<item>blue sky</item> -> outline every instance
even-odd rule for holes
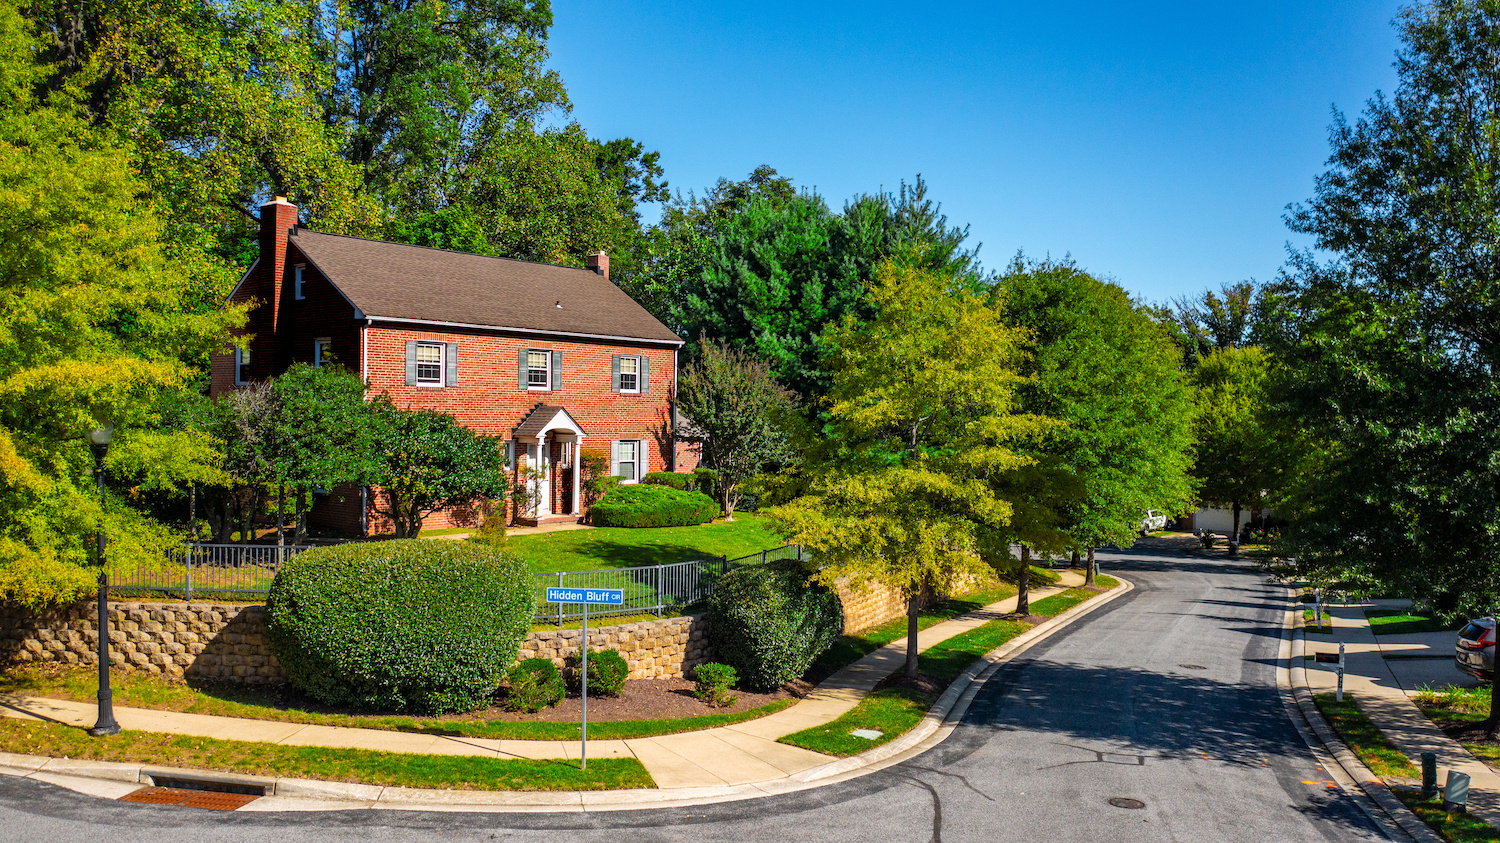
[[[1373,92],[1393,88],[1396,2],[1384,0],[1310,0],[1246,3],[995,2],[978,4],[612,2],[553,0],[552,62],[571,92],[575,119],[597,138],[630,136],[659,151],[672,189],[697,189],[767,163],[839,206],[853,194],[893,188],[921,173],[952,223],[968,224],[986,265],[998,268],[1020,249],[1033,256],[1070,254],[1083,266],[1154,302],[1244,278],[1271,279],[1284,260],[1286,244],[1307,245],[1281,221],[1288,203],[1307,199],[1326,159],[1332,106],[1356,115]]]

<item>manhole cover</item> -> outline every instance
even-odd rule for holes
[[[1204,670],[1208,669],[1205,666],[1193,664],[1179,664],[1179,667],[1186,669],[1195,670]]]
[[[1127,809],[1144,809],[1145,803],[1136,799],[1120,797],[1116,797],[1108,799],[1108,804],[1115,807]]]

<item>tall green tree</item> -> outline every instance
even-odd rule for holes
[[[336,365],[312,366],[297,363],[271,381],[271,435],[274,458],[271,477],[278,487],[278,542],[285,541],[281,529],[287,489],[294,494],[295,520],[294,544],[300,541],[306,532],[306,506],[313,489],[335,490],[340,484],[362,483],[376,471],[374,444],[365,396],[365,385],[356,374]]]
[[[1192,368],[1199,359],[1214,351],[1247,346],[1255,341],[1257,315],[1261,307],[1259,288],[1253,280],[1223,284],[1218,291],[1208,289],[1194,296],[1183,296],[1173,301],[1171,305],[1158,311],[1158,317],[1183,350],[1185,366]]]
[[[751,351],[769,361],[780,382],[813,406],[831,387],[822,361],[830,351],[826,329],[851,315],[860,320],[873,315],[865,299],[870,279],[883,261],[895,260],[980,286],[976,251],[966,248],[967,229],[950,227],[920,178],[895,193],[855,197],[837,214],[817,194],[793,192],[790,182],[764,166],[742,183],[722,182],[703,199],[689,199],[686,207],[671,208],[664,220],[659,266],[674,279],[667,321],[689,338],[703,334]]]
[[[699,444],[702,465],[717,472],[716,485],[722,514],[731,521],[742,484],[764,470],[779,468],[795,460],[791,429],[796,414],[792,396],[776,382],[765,362],[722,343],[699,338],[700,357],[679,374],[677,407],[691,420],[682,439]]]
[[[1258,507],[1279,488],[1283,455],[1289,444],[1275,436],[1273,423],[1267,415],[1266,392],[1271,363],[1264,351],[1254,346],[1213,351],[1200,360],[1192,375],[1198,403],[1193,474],[1201,481],[1200,496],[1207,503],[1232,510],[1231,549],[1237,550],[1241,513],[1246,506]]]
[[[493,437],[480,436],[457,422],[452,416],[429,410],[410,410],[397,407],[384,394],[370,401],[367,421],[375,447],[375,467],[369,481],[380,489],[373,506],[394,523],[396,538],[416,538],[425,517],[439,510],[472,506],[484,501],[504,499],[506,491],[503,442]]]
[[[984,535],[1005,525],[1013,515],[1011,503],[996,496],[987,477],[1014,472],[1030,460],[1010,448],[1015,439],[1036,434],[1046,422],[1015,413],[1022,336],[1001,323],[979,295],[956,285],[949,275],[888,262],[880,268],[868,297],[876,315],[862,322],[847,314],[831,331],[829,367],[833,377],[825,440],[805,463],[803,495],[768,512],[773,525],[789,541],[811,549],[819,567],[815,576],[829,586],[847,577],[856,588],[870,582],[899,591],[908,604],[908,645],[905,675],[909,681],[917,678],[917,619],[924,588],[947,589],[970,576],[989,576],[992,563],[982,557]]]
[[[237,309],[196,315],[184,305],[197,281],[194,265],[170,261],[158,211],[129,167],[126,153],[81,118],[76,102],[64,93],[46,95],[48,67],[35,61],[44,48],[14,2],[0,4],[0,238],[0,513],[0,597],[34,605],[71,600],[93,589],[89,538],[102,521],[110,538],[110,558],[123,564],[154,563],[173,538],[161,525],[136,513],[114,493],[101,513],[84,434],[105,422],[117,426],[109,464],[169,484],[214,468],[214,455],[201,435],[158,431],[155,410],[162,394],[189,380],[188,361],[228,343],[228,329],[244,317]]]
[[[1500,114],[1494,106],[1500,85],[1500,6],[1486,0],[1437,0],[1403,9],[1396,24],[1404,45],[1397,56],[1398,85],[1391,96],[1376,94],[1353,124],[1340,114],[1331,130],[1329,166],[1310,201],[1292,208],[1287,222],[1335,257],[1327,266],[1296,255],[1274,291],[1278,302],[1269,347],[1294,376],[1277,379],[1274,403],[1316,443],[1311,465],[1299,473],[1287,499],[1293,513],[1287,547],[1310,577],[1358,575],[1407,592],[1450,613],[1485,612],[1500,592],[1500,472],[1500,286],[1500,255],[1494,247],[1499,192],[1492,163],[1500,159]],[[1500,726],[1499,698],[1490,725]]]
[[[1060,422],[1024,449],[1036,462],[1028,471],[1040,473],[1023,481],[1013,499],[1026,502],[1034,517],[1014,521],[1032,528],[1014,533],[1016,540],[1050,550],[1090,553],[1101,544],[1128,546],[1146,509],[1178,512],[1191,506],[1194,482],[1189,474],[1194,416],[1193,395],[1183,380],[1176,347],[1148,311],[1115,284],[1098,279],[1068,261],[1028,261],[1018,255],[994,288],[993,305],[1006,324],[1028,331],[1031,355],[1021,370],[1028,378],[1018,389],[1022,409]],[[1092,564],[1086,574],[1092,583]]]

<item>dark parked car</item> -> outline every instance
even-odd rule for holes
[[[1459,670],[1480,679],[1489,680],[1494,676],[1496,632],[1496,620],[1492,616],[1469,621],[1458,633],[1456,645],[1456,665]]]

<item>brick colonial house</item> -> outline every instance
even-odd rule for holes
[[[229,298],[233,302],[257,301],[244,331],[252,336],[247,353],[235,349],[213,357],[211,394],[215,396],[249,382],[273,377],[297,362],[318,365],[334,361],[359,374],[371,395],[387,393],[398,406],[443,411],[478,433],[506,439],[507,469],[513,483],[527,467],[541,471],[536,512],[509,515],[520,521],[575,520],[583,515],[576,459],[581,447],[608,455],[611,472],[633,482],[649,471],[691,469],[697,460],[676,442],[673,407],[680,339],[609,280],[607,255],[590,255],[588,270],[319,233],[297,225],[298,208],[279,197],[261,208],[259,256]],[[361,535],[391,528],[371,505],[372,489],[340,489],[315,501],[311,523]],[[474,525],[475,512],[439,512],[427,519],[427,527]]]

